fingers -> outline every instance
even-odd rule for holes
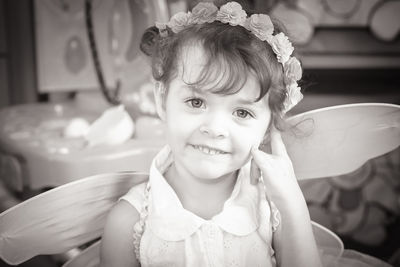
[[[261,172],[257,165],[254,161],[254,159],[251,160],[250,171],[250,181],[253,185],[258,183],[259,179],[260,175],[261,177]]]
[[[264,173],[268,172],[268,169],[271,158],[271,155],[268,154],[259,150],[258,148],[254,146],[251,150],[251,153],[253,157],[252,161],[252,165],[253,165],[258,168],[258,172],[260,170]],[[259,176],[258,174],[258,176],[257,179]]]
[[[286,156],[287,154],[286,148],[283,142],[280,132],[273,127],[272,128],[270,133],[271,141],[271,151],[273,155],[275,155]]]

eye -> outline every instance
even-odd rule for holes
[[[234,114],[238,117],[243,119],[251,117],[254,118],[254,115],[248,111],[244,109],[239,109],[235,111]]]
[[[193,98],[186,101],[186,102],[190,107],[195,108],[202,108],[202,107],[204,104],[203,100],[198,98]]]

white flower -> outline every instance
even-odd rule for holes
[[[195,6],[192,10],[192,15],[191,19],[192,23],[198,24],[209,23],[215,21],[217,15],[218,9],[213,3],[209,2],[201,2]]]
[[[272,35],[274,28],[274,27],[271,20],[269,16],[264,14],[252,14],[250,18],[246,19],[246,21],[244,27],[250,31],[262,41],[266,41]]]
[[[274,35],[269,41],[270,44],[277,57],[279,63],[285,64],[289,59],[294,49],[291,43],[288,38],[285,34],[281,32],[281,33]]]
[[[301,79],[302,75],[302,70],[301,65],[298,59],[294,57],[290,57],[288,61],[284,64],[284,71],[285,81],[288,85],[289,84],[293,83]]]
[[[158,22],[156,20],[155,24],[156,28],[158,28],[160,31],[165,30],[166,30],[167,24],[168,23]]]
[[[241,25],[243,26],[247,16],[246,12],[242,9],[242,7],[239,3],[235,2],[230,2],[220,7],[220,9],[217,14],[217,20],[218,20],[223,23],[228,23],[232,26]]]
[[[191,13],[189,11],[188,13],[182,12],[178,12],[171,18],[167,25],[174,33],[178,33],[179,32],[185,28],[190,24]]]
[[[156,28],[158,28],[159,32],[161,37],[167,37],[168,35],[167,27],[167,23],[157,22],[155,24]]]
[[[286,94],[286,98],[283,104],[284,104],[284,114],[296,105],[302,100],[303,96],[300,87],[298,87],[297,83],[293,83],[285,87],[287,91]]]

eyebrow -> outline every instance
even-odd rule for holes
[[[245,98],[241,98],[237,101],[241,104],[248,105],[252,105],[257,103],[259,101],[256,101],[256,99],[253,100]]]
[[[242,105],[252,105],[256,104],[262,100],[256,101],[257,97],[255,99],[241,98],[238,99],[237,102]],[[207,91],[205,91],[200,88],[195,86],[196,85],[184,84],[184,88],[189,90],[192,92],[199,94],[203,94]]]

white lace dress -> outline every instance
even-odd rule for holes
[[[136,254],[142,266],[261,266],[266,267],[275,266],[274,252],[271,246],[273,231],[279,223],[278,210],[272,205],[272,214],[270,205],[265,198],[261,184],[257,186],[251,185],[249,181],[249,164],[240,171],[231,196],[225,203],[222,211],[211,219],[206,220],[183,208],[182,204],[174,191],[166,181],[162,175],[172,162],[170,150],[167,146],[157,156],[151,165],[149,182],[133,187],[122,199],[128,202],[140,212],[141,219],[135,226]]]
[[[280,216],[279,212],[273,203],[266,200],[264,188],[261,183],[256,186],[250,184],[249,173],[249,163],[241,169],[232,193],[230,197],[225,203],[222,211],[211,219],[206,220],[185,209],[174,191],[162,175],[172,163],[171,149],[167,146],[159,152],[152,163],[148,182],[135,186],[125,195],[121,199],[131,204],[140,214],[140,220],[135,224],[133,240],[135,244],[135,253],[142,266],[186,266],[191,267],[202,266],[261,266],[266,267],[277,266],[272,246],[273,233],[280,223]],[[319,247],[320,256],[324,267],[391,267],[388,264],[376,258],[351,250],[346,250],[338,257],[338,248]]]

